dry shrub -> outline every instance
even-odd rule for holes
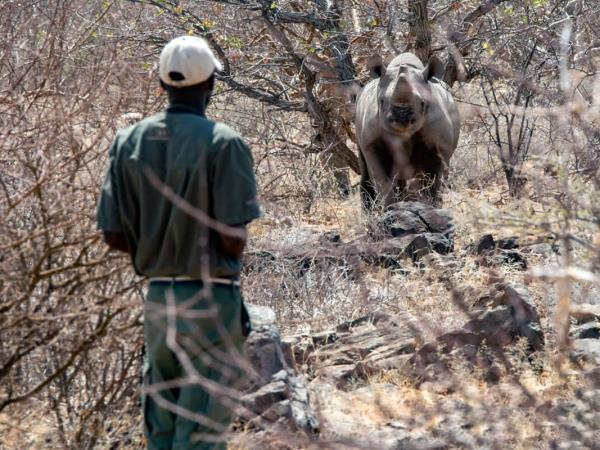
[[[595,2],[569,1],[504,2],[479,20],[477,32],[467,29],[456,47],[471,49],[465,57],[470,83],[454,89],[463,117],[462,140],[452,164],[451,190],[445,192],[445,203],[456,215],[459,264],[442,278],[435,267],[408,267],[404,274],[363,264],[318,264],[299,269],[297,258],[286,258],[285,249],[306,248],[304,236],[338,228],[344,240],[359,237],[367,226],[356,194],[340,201],[326,163],[334,143],[340,152],[353,147],[347,100],[357,89],[347,84],[366,81],[366,60],[377,50],[389,57],[411,42],[406,10],[396,2],[349,2],[327,23],[307,24],[309,17],[323,18],[323,12],[304,2],[268,2],[267,21],[246,2],[7,1],[0,6],[0,441],[8,448],[134,448],[142,445],[138,402],[142,339],[140,319],[143,282],[133,275],[125,258],[107,251],[95,231],[94,212],[109,145],[117,129],[162,108],[165,99],[157,93],[155,62],[163,42],[186,31],[209,32],[232,69],[220,81],[210,114],[234,125],[252,145],[266,217],[252,228],[251,252],[278,245],[283,256],[248,272],[244,280],[246,297],[251,302],[273,306],[286,332],[326,329],[376,309],[411,311],[431,336],[460,324],[465,318],[451,300],[451,287],[484,286],[491,275],[527,283],[542,316],[548,347],[535,364],[526,363],[501,385],[492,388],[457,365],[456,398],[413,388],[404,377],[385,374],[407,401],[396,411],[370,413],[378,380],[356,392],[369,405],[362,420],[374,422],[414,417],[414,427],[430,434],[433,424],[458,412],[473,423],[470,440],[462,444],[454,434],[441,434],[452,445],[528,448],[591,443],[598,424],[588,417],[596,391],[583,375],[585,368],[556,357],[567,354],[564,326],[569,303],[598,302],[600,261],[600,115],[597,32],[599,16]],[[488,271],[460,252],[484,232],[500,235],[550,235],[560,246],[560,255],[532,257],[529,265],[542,267],[528,275],[507,266]],[[462,30],[463,18],[483,2],[430,2],[434,48],[446,51],[452,29]],[[334,69],[344,67],[334,50],[349,44],[356,78],[338,79]],[[516,170],[524,185],[507,189],[506,170]],[[576,404],[566,415],[551,407],[562,402]],[[533,399],[524,400],[519,384],[530,384]],[[270,25],[292,41],[289,49],[281,34],[267,32]],[[496,444],[479,435],[501,436]],[[562,45],[569,30],[569,46]],[[571,24],[562,21],[569,13]]]

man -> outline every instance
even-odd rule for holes
[[[184,35],[169,42],[162,51],[159,64],[159,78],[170,99],[166,110],[119,132],[110,151],[110,164],[102,190],[97,213],[98,225],[109,247],[129,253],[136,271],[150,280],[144,307],[144,331],[146,354],[143,401],[145,432],[149,448],[159,450],[226,449],[221,435],[230,423],[236,393],[233,388],[240,377],[240,356],[247,322],[239,287],[240,259],[246,240],[246,224],[259,216],[251,152],[239,135],[223,124],[208,120],[204,115],[215,84],[215,71],[222,67],[202,38]]]

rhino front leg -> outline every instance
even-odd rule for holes
[[[447,166],[442,162],[439,170],[424,173],[422,190],[426,200],[436,207],[442,207],[442,189],[447,176]]]
[[[364,178],[361,178],[361,185],[364,196],[364,202],[365,208],[369,213],[379,205],[386,205],[390,203],[390,197],[394,192],[394,185],[393,181],[389,176],[393,161],[388,164],[386,159],[382,157],[382,151],[388,151],[376,145],[371,145],[367,147],[366,151],[361,153],[363,160],[360,164],[365,166],[363,173]]]
[[[359,165],[361,173],[360,186],[360,192],[363,210],[370,213],[373,209],[376,198],[376,194],[375,187],[372,180],[366,163],[365,158],[362,152],[359,147]]]
[[[392,184],[391,191],[386,199],[385,204],[387,206],[391,205],[391,204],[407,200],[407,188],[408,184],[406,180],[400,179],[395,179]]]

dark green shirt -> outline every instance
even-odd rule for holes
[[[172,105],[165,111],[145,119],[126,129],[119,131],[110,150],[110,164],[102,190],[97,212],[98,228],[105,231],[121,232],[125,235],[137,273],[148,277],[185,276],[200,278],[207,274],[213,277],[237,276],[241,269],[241,262],[220,252],[217,234],[176,206],[152,185],[146,174],[150,171],[179,197],[219,222],[229,225],[245,224],[261,215],[256,199],[256,186],[251,152],[240,136],[226,125],[210,121],[193,108],[185,105]]]

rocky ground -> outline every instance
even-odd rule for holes
[[[273,310],[264,306],[250,306],[253,328],[246,350],[256,371],[253,385],[245,395],[233,447],[248,448],[353,448],[399,449],[487,448],[600,448],[600,305],[580,304],[569,307],[569,339],[563,347],[545,337],[540,312],[526,286],[495,275],[494,268],[508,265],[515,270],[526,270],[530,256],[560,253],[560,246],[544,236],[497,236],[487,233],[463,248],[456,248],[454,240],[455,225],[449,211],[411,202],[396,204],[378,220],[370,224],[368,235],[345,242],[339,232],[327,232],[313,237],[313,245],[290,248],[271,248],[250,252],[247,263],[248,270],[265,270],[269,263],[284,258],[287,265],[295,266],[299,277],[311,267],[331,264],[346,270],[349,277],[361,277],[357,267],[376,266],[401,274],[404,267],[434,268],[437,279],[447,285],[454,306],[462,313],[463,321],[455,326],[423,327],[423,321],[407,310],[392,312],[382,309],[315,333],[281,333]],[[486,283],[479,287],[454,285],[452,274],[467,256],[474,258],[479,266],[491,269]]]

